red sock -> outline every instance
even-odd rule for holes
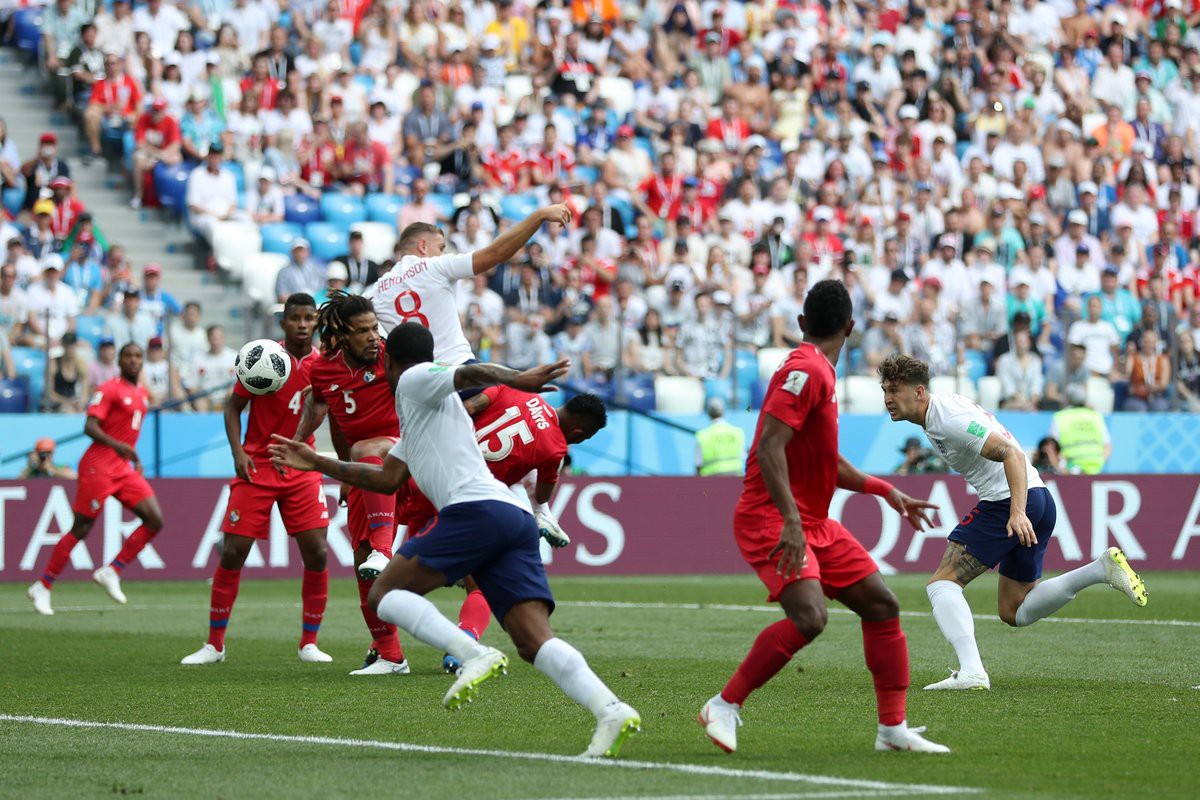
[[[469,592],[462,605],[460,611],[458,624],[459,628],[473,635],[476,640],[480,640],[490,621],[491,613],[490,608],[481,591],[476,590]]]
[[[80,540],[69,532],[63,535],[54,547],[40,580],[45,587],[50,589],[66,565],[72,550]]]
[[[154,531],[143,525],[136,529],[130,537],[125,541],[121,550],[111,564],[119,573],[133,561],[145,546],[157,535],[158,531]]]
[[[302,633],[299,646],[303,647],[308,644],[316,644],[319,630],[326,607],[328,594],[328,570],[316,571],[305,570],[303,574],[301,591],[302,597]]]
[[[746,657],[720,694],[723,700],[742,706],[750,694],[777,674],[808,641],[789,619],[783,619],[767,627],[760,633]]]
[[[358,583],[360,596],[360,609],[367,627],[373,637],[372,647],[377,650],[381,658],[396,663],[402,662],[404,658],[396,626],[381,620],[367,602],[367,598],[372,582],[359,579]]]
[[[210,632],[207,642],[218,650],[223,650],[227,627],[238,592],[240,580],[240,570],[228,570],[218,565],[213,577],[210,605]]]
[[[868,668],[873,674],[880,723],[888,726],[897,725],[906,719],[906,694],[909,683],[909,657],[905,637],[898,617],[874,622],[863,621],[862,626],[865,658]]]
[[[395,514],[396,500],[395,496],[363,491],[361,495],[367,527],[367,537],[372,549],[391,555],[395,534]],[[370,456],[360,459],[358,463],[382,465],[383,459],[377,456]]]

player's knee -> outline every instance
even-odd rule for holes
[[[357,462],[369,457],[382,457],[384,454],[384,449],[377,441],[369,439],[357,442],[351,447],[350,454],[351,461]]]
[[[94,519],[76,515],[71,532],[75,538],[81,540],[87,537],[95,523]]]
[[[879,595],[871,605],[869,617],[864,617],[873,621],[880,621],[890,619],[899,616],[900,610],[899,604],[895,595],[889,590]]]
[[[1003,622],[1012,627],[1018,627],[1017,620],[1017,608],[1001,605],[998,609],[998,613],[999,617]]]
[[[810,642],[822,633],[827,624],[828,612],[826,607],[822,604],[805,605],[788,613],[788,618],[801,634]]]
[[[327,549],[325,541],[320,541],[319,543],[315,543],[301,551],[301,557],[306,570],[319,572],[327,569]]]

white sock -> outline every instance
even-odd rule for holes
[[[878,733],[887,738],[893,738],[904,735],[908,731],[906,721],[903,721],[897,725],[891,726],[882,724],[878,724]]]
[[[593,672],[580,652],[560,638],[553,638],[543,644],[535,656],[534,666],[545,674],[569,697],[590,711],[598,718],[606,705],[617,702],[617,697]]]
[[[970,608],[963,594],[963,588],[953,581],[941,580],[927,585],[927,594],[931,602],[933,615],[944,636],[954,649],[959,660],[960,671],[972,674],[986,674],[974,635],[974,623]]]
[[[1107,579],[1104,564],[1102,558],[1054,578],[1040,582],[1028,593],[1016,613],[1015,622],[1018,627],[1027,626],[1056,612],[1073,599],[1078,591],[1092,585],[1105,583]]]
[[[391,590],[380,602],[376,611],[380,619],[398,626],[412,636],[463,661],[487,652],[487,648],[481,645],[438,611],[434,605],[425,598],[407,590]]]
[[[742,708],[738,704],[727,701],[719,693],[708,701],[712,705],[736,710],[740,710]]]

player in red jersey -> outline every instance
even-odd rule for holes
[[[503,386],[493,386],[464,401],[464,407],[473,418],[477,441],[492,474],[521,497],[526,493],[522,483],[527,476],[536,475],[532,499],[535,506],[534,514],[542,535],[553,547],[563,547],[570,543],[548,506],[557,483],[560,470],[569,446],[588,440],[606,426],[607,414],[602,400],[594,394],[577,394],[556,410],[540,396]],[[398,504],[398,523],[407,526],[410,536],[419,535],[436,516],[436,509],[410,478]],[[491,611],[481,591],[467,578],[468,596],[460,609],[459,627],[478,641],[487,627]],[[461,664],[447,653],[443,659],[443,670],[455,674]]]
[[[311,391],[306,399],[295,438],[302,441],[310,437],[328,414],[332,436],[339,458],[348,459],[355,444],[374,450],[394,444],[400,432],[393,393],[386,379],[386,358],[378,332],[378,321],[370,299],[337,291],[319,308],[317,326],[324,352],[314,362],[310,370]],[[395,626],[380,620],[365,601],[373,581],[391,559],[395,533],[395,497],[351,488],[344,495],[358,581],[361,611],[373,639],[365,664],[351,675],[402,674],[409,673]],[[359,459],[364,463],[382,465],[382,458],[373,454]]]
[[[266,451],[272,432],[291,437],[297,428],[312,365],[318,355],[311,342],[316,324],[316,302],[309,294],[298,293],[287,297],[280,324],[285,336],[281,343],[292,359],[289,379],[277,392],[256,396],[236,382],[224,411],[226,433],[232,452],[237,477],[231,483],[223,529],[223,545],[220,561],[212,580],[209,636],[202,648],[181,661],[184,666],[224,662],[226,630],[239,587],[241,570],[255,541],[268,539],[272,506],[277,505],[286,529],[296,541],[304,567],[301,587],[302,607],[302,630],[298,650],[300,661],[327,663],[333,659],[318,648],[317,638],[328,596],[326,541],[328,510],[322,481],[310,473],[275,469]],[[241,415],[248,405],[250,412],[243,445]]]
[[[113,600],[124,605],[126,601],[120,579],[121,572],[157,534],[163,526],[162,511],[150,486],[142,474],[142,466],[135,447],[148,409],[148,391],[138,383],[144,357],[142,348],[134,342],[122,347],[118,356],[119,376],[101,385],[90,400],[84,432],[94,441],[80,461],[77,494],[73,505],[74,519],[71,531],[63,535],[54,548],[41,578],[29,587],[27,593],[38,613],[53,615],[50,599],[53,584],[65,566],[75,545],[89,534],[107,498],[114,497],[142,521],[113,560],[93,572],[93,580],[104,588]]]
[[[843,283],[825,279],[811,288],[798,321],[805,337],[771,379],[748,460],[744,487],[734,514],[734,535],[743,556],[769,589],[769,600],[780,603],[787,617],[765,628],[725,688],[705,704],[697,718],[711,740],[727,753],[736,750],[736,732],[741,723],[739,711],[749,694],[767,682],[824,629],[827,617],[825,597],[838,600],[860,616],[867,667],[873,674],[879,718],[875,749],[949,753],[948,748],[925,739],[906,724],[905,705],[910,665],[896,598],[883,581],[869,552],[841,525],[827,516],[835,488],[880,495],[919,530],[929,522],[924,511],[933,505],[912,499],[878,478],[864,475],[838,453],[838,416],[835,363],[853,327],[851,299]]]

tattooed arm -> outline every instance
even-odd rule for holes
[[[503,385],[534,393],[551,391],[555,388],[548,384],[568,373],[569,361],[564,359],[552,364],[540,366],[522,372],[497,364],[487,364],[479,363],[462,365],[456,368],[454,374],[454,388],[458,390]]]
[[[407,481],[410,474],[407,465],[389,454],[381,465],[346,462],[320,455],[305,443],[272,434],[273,443],[268,448],[275,465],[305,471],[318,471],[343,483],[381,494],[395,494]]]
[[[1026,508],[1028,489],[1025,454],[1015,443],[996,433],[990,433],[981,450],[981,455],[989,460],[1003,464],[1010,493],[1010,517],[1007,526],[1009,536],[1017,536],[1022,545],[1031,546],[1037,544],[1037,538],[1031,523],[1026,515]]]

